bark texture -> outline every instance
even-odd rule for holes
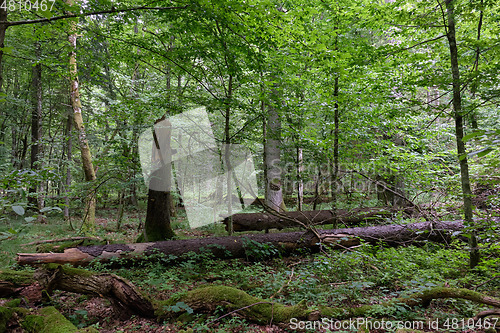
[[[70,98],[73,111],[73,118],[75,129],[78,134],[78,143],[81,153],[82,165],[86,182],[92,182],[96,180],[96,175],[88,142],[82,115],[82,109],[79,90],[79,85],[77,63],[76,56],[77,34],[77,24],[75,21],[71,24],[70,33],[68,39],[72,50],[69,57],[70,79]],[[86,197],[83,230],[88,231],[93,231],[95,228],[95,217],[96,197],[94,192],[89,190],[89,192]],[[73,0],[66,0],[67,4],[71,5],[73,4]]]
[[[4,52],[3,49],[5,46],[4,44],[6,31],[9,25],[5,24],[0,24],[0,92],[2,92],[3,82],[3,62],[2,64],[3,56]],[[8,11],[4,8],[0,8],[0,21],[7,21]]]
[[[447,32],[447,37],[449,46],[452,76],[453,90],[453,104],[455,123],[455,127],[457,150],[460,163],[461,179],[463,201],[463,205],[465,220],[469,226],[473,226],[472,192],[470,185],[468,162],[466,152],[465,145],[463,141],[464,133],[461,93],[461,86],[457,44],[456,39],[455,17],[454,10],[454,0],[446,0],[447,17],[448,21]],[[479,252],[476,234],[473,230],[470,239],[470,261],[469,263],[471,268],[475,267],[479,262]]]
[[[388,245],[407,245],[419,241],[450,242],[453,232],[463,230],[463,222],[421,222],[407,225],[393,225],[326,230],[318,230],[319,239],[313,232],[299,232],[256,234],[242,236],[214,237],[195,239],[174,240],[148,243],[114,244],[72,248],[67,249],[62,253],[18,253],[17,262],[22,265],[34,265],[46,263],[55,263],[77,265],[86,265],[93,260],[106,262],[113,258],[131,259],[143,258],[148,255],[158,253],[174,256],[180,260],[182,256],[190,252],[200,253],[207,251],[217,258],[245,258],[252,254],[252,249],[259,248],[259,243],[267,246],[272,245],[284,255],[306,248],[318,252],[320,243],[326,245],[342,248],[358,245],[361,240],[374,244],[382,242]]]
[[[348,227],[357,225],[362,222],[384,221],[386,219],[391,218],[395,211],[379,208],[362,208],[364,209],[344,210],[322,210],[304,211],[286,212],[274,215],[267,212],[263,213],[246,213],[234,214],[232,217],[234,231],[268,230],[273,228],[280,229],[288,227],[292,227],[299,226],[298,222],[308,225],[320,225],[331,224],[335,225],[342,224]],[[227,225],[227,218],[222,222]]]

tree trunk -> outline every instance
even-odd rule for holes
[[[268,207],[278,212],[283,212],[285,208],[283,199],[280,164],[281,160],[281,151],[280,147],[281,141],[281,121],[276,105],[268,105],[268,116],[266,130],[266,138],[264,148],[266,176],[266,198],[265,202]],[[278,103],[277,98],[277,93],[275,89],[273,89],[273,96],[275,96],[271,103]]]
[[[460,163],[462,192],[463,198],[463,206],[466,224],[472,228],[473,224],[472,193],[470,186],[469,171],[465,145],[463,141],[464,134],[462,108],[461,95],[461,87],[457,45],[456,44],[454,7],[453,0],[446,0],[447,16],[448,20],[447,35],[449,45],[453,85],[453,104],[455,123],[455,131],[456,135],[457,151]],[[471,268],[475,267],[479,262],[480,257],[477,242],[476,232],[473,229],[470,239],[470,261],[469,263]]]
[[[79,89],[78,73],[76,55],[77,31],[77,24],[74,20],[71,25],[69,39],[68,37],[72,50],[69,57],[70,73],[70,91],[71,103],[73,110],[73,117],[75,128],[78,134],[78,141],[80,149],[85,180],[91,184],[96,178],[95,170],[93,166],[92,159],[83,121]],[[95,218],[96,196],[90,188],[86,197],[84,218],[82,229],[84,231],[92,232],[95,228]],[[67,4],[73,5],[73,0],[67,0]]]
[[[5,40],[6,31],[9,25],[5,24],[0,24],[0,92],[4,91],[3,90],[3,55],[4,54],[3,49],[5,46],[4,42]],[[6,8],[0,8],[0,21],[7,21],[8,12]],[[0,101],[2,98],[2,96],[0,96]]]
[[[298,211],[303,211],[304,195],[303,173],[304,169],[303,164],[303,152],[302,148],[298,147],[296,148],[297,152],[297,195]]]
[[[340,248],[358,245],[360,239],[373,244],[383,243],[389,245],[408,245],[418,241],[450,242],[453,232],[460,231],[464,228],[462,222],[421,222],[407,225],[392,225],[326,230],[318,230],[319,240],[314,233],[297,232],[254,234],[241,236],[213,237],[128,244],[117,244],[72,248],[67,249],[62,253],[18,253],[17,262],[22,265],[33,265],[47,263],[53,263],[79,265],[85,265],[94,260],[106,262],[113,258],[129,259],[160,252],[166,255],[174,256],[179,260],[183,260],[182,256],[190,252],[200,253],[206,251],[221,259],[232,258],[243,258],[248,257],[259,243],[267,248],[271,245],[285,255],[305,248],[318,252],[320,243],[327,244]],[[276,252],[270,252],[269,255],[274,256]]]
[[[5,287],[0,289],[0,298],[19,293],[30,284],[37,282],[41,285],[31,290],[46,290],[50,293],[54,290],[61,290],[70,292],[103,297],[107,298],[118,311],[140,315],[146,317],[154,317],[154,309],[150,301],[143,297],[139,291],[128,281],[116,275],[105,273],[100,274],[81,269],[72,268],[56,265],[48,265],[44,269],[38,270],[34,273],[26,272],[18,272],[7,270],[0,271],[0,285]]]
[[[232,185],[233,172],[230,157],[230,147],[231,142],[230,131],[230,121],[231,103],[233,87],[233,76],[229,74],[229,79],[227,93],[226,97],[225,124],[224,134],[225,136],[224,158],[226,170],[225,169],[226,177],[226,183],[227,201],[228,215],[226,229],[229,235],[233,234],[232,211],[233,198],[232,191],[233,186]]]
[[[147,206],[147,213],[144,228],[144,241],[148,242],[166,240],[176,237],[171,227],[170,222],[171,183],[172,172],[171,139],[171,125],[168,120],[161,118],[155,122],[153,135],[154,141],[152,166],[159,166],[150,176]]]
[[[338,101],[339,93],[339,78],[337,75],[334,82],[334,96],[335,100],[334,109],[334,134],[333,167],[333,173],[331,181],[332,185],[331,187],[332,191],[332,208],[335,212],[337,208],[337,204],[338,194],[340,189],[339,182],[339,105]]]
[[[71,177],[72,150],[72,116],[69,111],[68,114],[65,131],[65,135],[67,142],[66,148],[67,152],[66,161],[67,161],[66,170],[65,185],[64,189],[65,193],[64,196],[64,200],[65,204],[63,214],[65,220],[69,221],[70,217],[69,207],[70,203],[69,195],[72,178]]]
[[[37,63],[33,66],[32,75],[32,103],[31,130],[31,156],[30,165],[32,170],[36,171],[42,169],[40,163],[41,163],[40,158],[42,147],[41,141],[42,137],[42,67],[40,62],[41,60],[41,45],[38,40],[35,44],[35,58]],[[30,195],[30,203],[40,211],[44,208],[43,181],[42,179],[39,183],[29,189]],[[37,222],[43,222],[44,220],[40,214]]]
[[[285,212],[279,216],[268,213],[246,213],[234,214],[232,217],[234,227],[234,231],[258,231],[267,230],[273,228],[280,229],[290,227],[295,227],[300,225],[296,222],[300,222],[309,225],[343,224],[347,227],[355,226],[363,222],[371,222],[384,221],[392,216],[396,212],[381,208],[365,208],[363,209],[355,209],[351,211],[347,210],[319,210],[307,211]],[[222,222],[227,224],[226,219]]]

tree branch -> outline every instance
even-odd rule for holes
[[[121,13],[139,10],[169,10],[184,9],[188,8],[188,4],[184,6],[166,7],[149,7],[145,6],[128,8],[122,8],[120,9],[114,8],[106,10],[84,13],[74,14],[76,13],[69,13],[65,15],[57,16],[50,18],[39,19],[35,20],[21,21],[11,21],[13,22],[5,21],[0,21],[0,24],[6,25],[7,27],[21,25],[25,25],[42,23],[51,22],[64,19],[78,17],[85,17],[95,15],[108,14],[117,13]]]

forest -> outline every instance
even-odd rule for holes
[[[500,2],[487,0],[0,0],[0,332],[376,332],[500,332]]]

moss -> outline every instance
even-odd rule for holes
[[[9,321],[14,313],[14,309],[7,307],[0,307],[0,332],[6,332],[7,330],[6,328]]]
[[[28,271],[16,271],[8,269],[4,269],[0,270],[0,280],[2,281],[6,281],[11,282],[18,285],[25,284],[30,284],[33,280],[33,273]]]
[[[41,332],[44,325],[44,317],[39,315],[27,315],[24,319],[21,324],[21,326],[25,331],[30,332]]]
[[[72,267],[67,265],[63,265],[50,263],[51,264],[46,264],[45,267],[48,270],[52,270],[61,269],[64,274],[71,276],[75,276],[75,275],[79,276],[88,277],[95,275],[97,273],[88,270],[77,268]]]
[[[301,302],[294,306],[285,306],[281,304],[274,303],[249,295],[243,291],[235,288],[224,286],[209,286],[190,291],[183,295],[174,297],[166,301],[156,303],[156,314],[161,317],[168,317],[169,311],[164,309],[165,306],[171,306],[181,301],[194,308],[224,306],[230,311],[240,309],[239,313],[243,314],[250,319],[261,322],[268,322],[272,317],[275,322],[287,322],[292,318],[306,318],[311,311],[307,309],[305,302]]]
[[[4,304],[5,307],[13,308],[14,307],[18,307],[20,305],[21,301],[21,299],[14,299],[10,301],[9,301]]]
[[[67,333],[78,332],[78,329],[68,320],[54,307],[50,306],[39,310],[40,315],[28,315],[23,322],[22,326],[26,331],[36,333]]]

